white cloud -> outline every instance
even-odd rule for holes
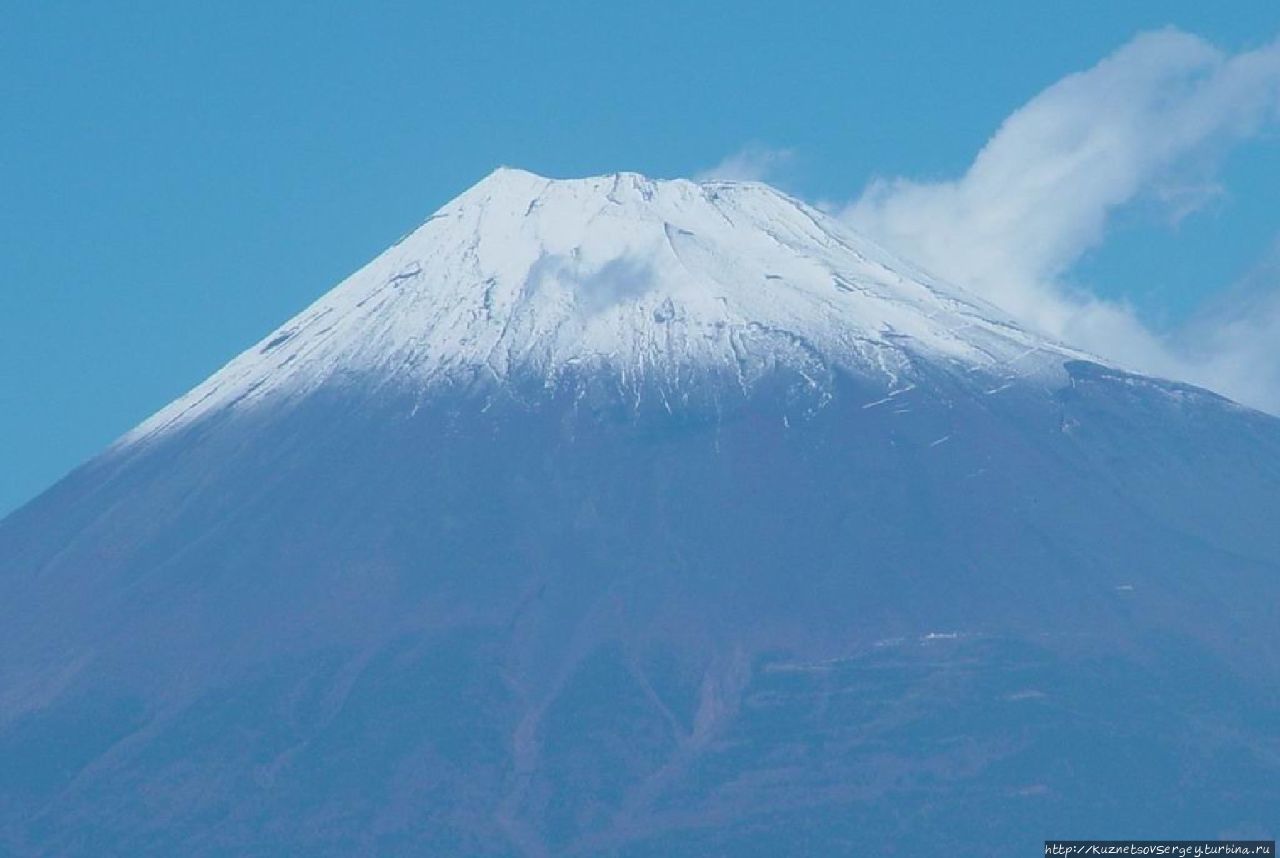
[[[1234,398],[1280,414],[1280,236],[1276,236],[1269,251],[1253,270],[1190,323],[1180,332],[1175,345],[1195,376],[1200,376],[1202,382],[1229,392]]]
[[[1125,304],[1103,300],[1068,285],[1064,277],[1085,252],[1103,242],[1110,215],[1140,197],[1162,205],[1173,223],[1223,194],[1212,175],[1216,159],[1234,142],[1253,136],[1280,118],[1280,42],[1229,56],[1191,34],[1167,30],[1140,35],[1092,68],[1057,82],[1009,116],[960,179],[930,184],[901,179],[875,181],[842,215],[853,225],[938,274],[970,288],[1048,333],[1138,370],[1192,380],[1261,407],[1280,410],[1280,300],[1273,301],[1275,324],[1263,326],[1260,315],[1193,329],[1174,339],[1151,331]],[[1258,362],[1270,361],[1270,382],[1259,384]]]
[[[777,172],[789,162],[793,155],[792,150],[771,148],[758,145],[750,145],[729,156],[716,165],[697,174],[694,178],[699,181],[766,181],[776,176]]]

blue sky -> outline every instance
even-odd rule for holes
[[[558,177],[632,169],[656,176],[696,175],[725,162],[737,173],[757,175],[907,243],[928,224],[986,200],[981,182],[961,180],[1004,121],[1069,75],[1089,69],[1145,33],[1173,26],[1222,50],[1155,92],[1159,105],[1208,78],[1227,82],[1205,98],[1215,104],[1237,96],[1230,59],[1267,46],[1280,30],[1276,3],[985,3],[979,12],[954,3],[631,4],[107,3],[10,2],[0,40],[0,514],[22,503],[277,325],[499,163]],[[1267,116],[1224,119],[1147,171],[1140,159],[1171,135],[1168,122],[1128,123],[1122,103],[1116,114],[1138,142],[1132,194],[1104,204],[1102,232],[1086,235],[1090,211],[1055,227],[1070,238],[1063,265],[1024,259],[1029,285],[1014,298],[1046,302],[1059,321],[1093,297],[1126,301],[1142,337],[1175,331],[1242,281],[1268,286],[1268,259],[1279,231],[1280,146]],[[977,263],[938,251],[930,264],[982,285]],[[1145,61],[1134,48],[1117,63],[1122,83]],[[1055,89],[1029,114],[1057,122]],[[1253,353],[1216,358],[1214,366],[1250,367]],[[1186,43],[1147,45],[1160,63]],[[1083,98],[1117,89],[1104,72]],[[872,201],[864,192],[877,179],[888,190]],[[899,176],[927,190],[903,195]],[[1063,331],[1083,330],[1072,315]]]

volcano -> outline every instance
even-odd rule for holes
[[[0,524],[0,850],[17,855],[827,855],[1030,854],[1054,837],[1275,837],[1280,819],[1280,526],[1280,421],[1198,388],[1134,374],[1030,330],[989,304],[912,266],[818,211],[760,183],[655,181],[632,173],[562,181],[504,168],[484,179],[329,293]]]

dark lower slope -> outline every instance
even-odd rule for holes
[[[1046,836],[1275,836],[1280,800],[1280,649],[1272,630],[1280,592],[1280,423],[1205,394],[1074,363],[1066,389],[1003,388],[939,373],[888,399],[847,380],[823,409],[778,390],[720,412],[595,410],[568,397],[479,409],[465,396],[416,408],[411,400],[328,391],[286,411],[222,417],[87,466],[0,526],[0,847],[19,854],[615,854],[636,855],[921,854],[935,844],[973,855],[1030,851]]]

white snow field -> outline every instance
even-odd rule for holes
[[[576,180],[554,180],[503,167],[439,210],[417,229],[132,433],[130,440],[189,422],[214,410],[282,395],[295,397],[352,372],[423,390],[534,378],[548,386],[601,369],[624,391],[641,397],[649,387],[676,396],[691,378],[708,374],[735,379],[744,390],[779,363],[805,375],[819,388],[831,368],[895,381],[911,377],[911,363],[920,358],[984,370],[997,377],[1049,375],[1060,381],[1062,359],[1086,356],[1024,330],[995,308],[910,266],[821,212],[761,183],[656,181],[631,172]]]

